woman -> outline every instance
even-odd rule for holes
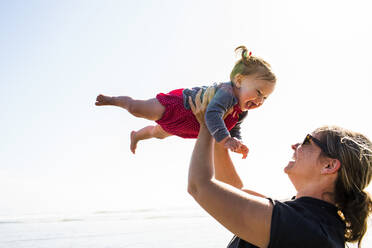
[[[250,190],[241,190],[242,184],[226,149],[213,141],[204,123],[203,111],[204,107],[200,102],[200,94],[196,99],[196,107],[189,98],[192,109],[200,124],[200,132],[191,159],[189,173],[188,191],[202,207],[218,221],[236,235],[227,247],[268,247],[272,248],[285,247],[345,247],[345,242],[358,242],[358,248],[367,228],[367,218],[372,210],[372,202],[370,197],[364,190],[371,180],[372,172],[372,143],[364,135],[335,127],[325,127],[315,130],[311,135],[307,135],[303,142],[291,146],[294,151],[293,159],[288,165],[285,170],[297,191],[295,199],[283,202],[272,200]]]

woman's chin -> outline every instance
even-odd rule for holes
[[[287,166],[284,168],[284,171],[287,175],[288,173],[291,169],[292,167],[293,169],[294,163],[295,165],[294,161],[289,161]]]

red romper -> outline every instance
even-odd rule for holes
[[[165,107],[165,111],[161,119],[157,120],[156,123],[160,125],[166,132],[183,138],[197,138],[200,127],[198,122],[190,109],[185,109],[183,102],[183,89],[177,89],[165,94],[160,92],[156,97],[159,102]],[[229,131],[235,126],[239,119],[239,115],[242,111],[237,103],[233,108],[233,112],[227,116],[224,120],[226,126]]]

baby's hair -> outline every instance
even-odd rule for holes
[[[234,79],[237,74],[246,75],[256,75],[258,79],[264,80],[272,83],[276,83],[276,75],[272,72],[270,64],[265,61],[261,58],[252,55],[245,46],[240,46],[235,49],[235,53],[240,53],[241,57],[236,63],[230,75],[230,80],[234,83]]]

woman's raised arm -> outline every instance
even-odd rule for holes
[[[193,111],[200,123],[200,129],[198,138],[193,151],[189,169],[188,191],[200,205],[212,216],[234,234],[247,241],[259,247],[267,247],[270,240],[270,235],[271,219],[273,207],[269,200],[248,194],[228,184],[219,181],[215,179],[213,164],[214,141],[204,123],[200,107],[200,98],[196,97],[196,107],[191,102]]]

